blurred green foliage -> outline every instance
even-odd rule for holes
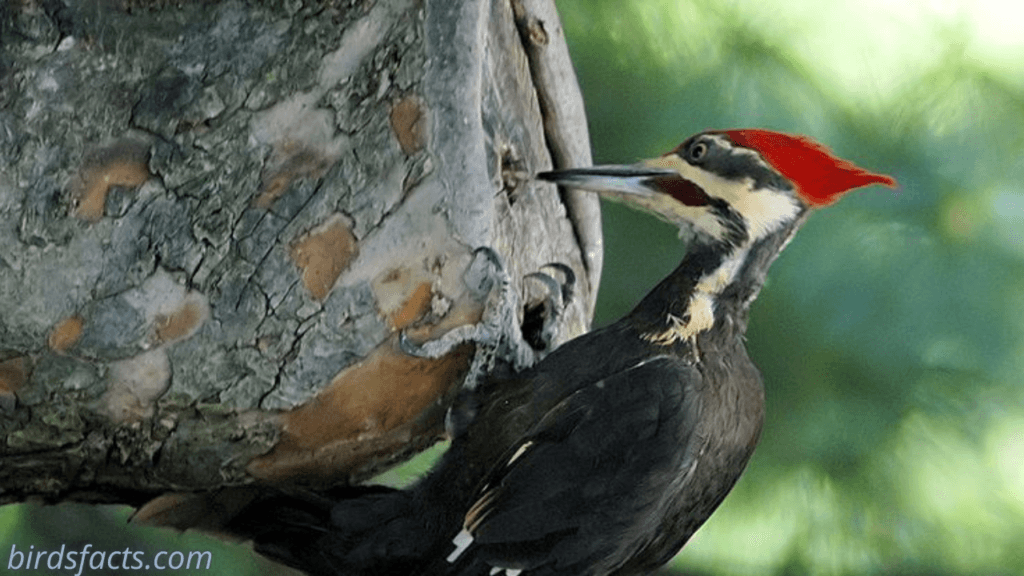
[[[776,264],[752,314],[748,348],[765,375],[770,410],[761,447],[733,494],[677,558],[675,568],[688,574],[743,575],[1024,574],[1024,186],[1024,41],[1018,39],[1023,10],[1005,2],[783,2],[668,0],[557,0],[588,109],[595,162],[625,163],[667,151],[688,135],[706,128],[759,127],[809,134],[865,168],[894,175],[902,185],[897,195],[882,187],[861,191],[814,215]],[[276,570],[244,549],[196,536],[140,529],[124,533],[125,508],[91,513],[78,506],[46,507],[0,507],[0,541],[22,547],[85,543],[117,551],[127,544],[148,550],[214,550],[215,574],[273,574]],[[677,264],[685,248],[671,227],[617,205],[605,205],[606,263],[596,325],[605,324],[624,313]],[[407,470],[381,479],[398,486],[409,481]]]
[[[918,3],[703,2],[694,0],[558,0],[586,103],[596,163],[626,163],[665,152],[691,134],[707,128],[763,127],[810,135],[859,165],[897,177],[901,185],[896,195],[883,187],[863,190],[814,215],[776,264],[752,313],[747,345],[766,378],[769,414],[761,446],[735,492],[674,562],[685,573],[732,575],[807,574],[1024,574],[1024,170],[1024,44],[1005,3],[964,2]],[[606,263],[596,325],[615,320],[676,265],[683,249],[671,228],[617,205],[605,204]]]

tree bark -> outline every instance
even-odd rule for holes
[[[585,120],[560,26],[551,0],[189,2],[94,0],[70,3],[21,0],[0,9],[0,504],[33,498],[138,504],[157,494],[273,482],[322,485],[363,480],[440,439],[445,405],[469,368],[473,348],[465,345],[436,360],[409,356],[398,347],[399,331],[420,342],[481,319],[488,302],[465,281],[476,247],[496,249],[522,301],[537,297],[523,277],[552,261],[577,271],[576,297],[562,318],[561,340],[587,330],[602,262],[597,200],[584,194],[565,195],[530,178],[539,169],[590,164]]]

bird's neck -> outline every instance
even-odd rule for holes
[[[639,330],[641,337],[655,344],[668,346],[682,341],[691,341],[698,335],[717,327],[729,326],[731,332],[742,334],[746,329],[748,308],[760,291],[768,268],[806,218],[805,213],[764,237],[753,242],[736,245],[710,240],[695,240],[678,267],[649,293],[630,314],[630,320]]]

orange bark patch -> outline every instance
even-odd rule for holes
[[[463,345],[441,359],[425,359],[407,355],[397,349],[397,335],[381,345],[362,361],[347,368],[334,377],[331,383],[309,402],[282,415],[282,438],[270,453],[254,460],[249,466],[249,472],[259,478],[275,481],[300,478],[321,483],[343,478],[373,457],[387,458],[423,434],[429,436],[431,441],[439,436],[443,412],[438,401],[455,385],[460,382],[469,364],[472,346]]]
[[[12,395],[19,391],[27,382],[28,376],[28,364],[25,357],[16,357],[0,362],[0,395]]]
[[[410,95],[403,98],[395,103],[392,107],[390,115],[391,125],[402,150],[406,155],[410,155],[423,148],[425,139],[426,121],[422,102],[418,97]]]
[[[169,314],[156,316],[154,323],[156,343],[161,344],[186,338],[192,335],[205,321],[208,315],[208,310],[203,300],[194,296],[185,300],[181,307]]]
[[[368,474],[427,447],[441,437],[447,398],[462,381],[470,362],[473,346],[465,343],[439,359],[426,359],[408,355],[397,346],[398,334],[394,334],[359,362],[341,371],[312,400],[280,415],[280,440],[271,452],[250,462],[247,469],[252,476],[271,481],[302,481],[323,486],[340,481],[362,480]],[[395,317],[399,323],[418,317],[430,301],[430,284],[418,279],[406,268],[384,272],[373,284],[379,305],[382,297],[394,302],[383,314]],[[437,338],[456,327],[480,322],[485,305],[467,294],[453,302],[446,314],[435,324],[422,323],[406,328],[404,332],[414,344]]]
[[[379,311],[393,329],[402,329],[421,319],[430,309],[433,293],[433,277],[418,269],[405,267],[389,269],[378,275],[372,283]]]
[[[75,344],[81,335],[83,327],[83,320],[80,316],[74,315],[62,321],[55,326],[48,339],[48,344],[51,350],[60,353],[66,352],[69,348]]]
[[[142,142],[126,139],[98,149],[87,156],[72,187],[73,215],[89,222],[96,222],[103,216],[106,197],[112,186],[138,187],[150,177],[147,164],[148,158],[148,145]]]
[[[335,216],[326,223],[308,234],[292,246],[291,257],[302,272],[302,283],[315,299],[322,300],[327,296],[342,271],[346,268],[357,253],[357,242],[349,228],[340,216]]]
[[[432,292],[430,283],[424,282],[418,285],[403,305],[388,316],[388,322],[393,329],[403,329],[423,317],[430,308]]]
[[[321,178],[333,162],[318,151],[307,147],[297,141],[286,141],[275,148],[274,155],[268,167],[264,169],[261,179],[261,187],[258,195],[254,202],[255,207],[266,209],[270,207],[278,197],[282,195],[294,181],[300,178]]]

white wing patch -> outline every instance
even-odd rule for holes
[[[732,282],[744,261],[749,250],[747,247],[735,249],[722,264],[712,272],[701,278],[696,287],[696,291],[712,294],[718,294],[727,286]]]
[[[519,458],[533,445],[535,441],[529,440],[520,445],[520,446],[514,453],[511,457],[506,464],[506,467],[510,466]]]
[[[446,559],[448,563],[454,563],[461,555],[473,542],[474,538],[467,529],[464,528],[458,533],[452,541],[456,548]]]
[[[449,563],[455,563],[458,559],[473,542],[474,538],[467,529],[463,528],[455,537],[452,542],[457,548],[445,559]],[[523,569],[517,569],[497,566],[493,566],[488,575],[493,576],[501,575],[503,572],[505,576],[519,576],[523,573]]]

